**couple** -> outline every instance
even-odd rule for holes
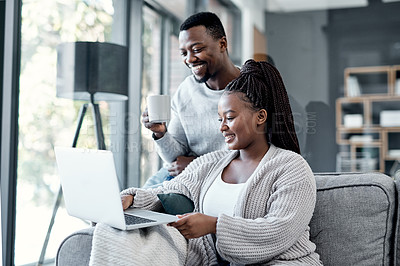
[[[189,265],[209,265],[250,264],[263,263],[267,265],[321,265],[315,246],[309,239],[309,223],[313,213],[316,197],[316,190],[314,176],[309,166],[300,155],[288,98],[282,79],[277,69],[268,63],[248,60],[242,67],[238,78],[234,79],[225,89],[218,104],[219,129],[229,149],[212,152],[195,159],[181,174],[159,187],[146,189],[129,188],[121,192],[123,208],[136,207],[156,210],[161,206],[156,194],[173,192],[185,195],[193,201],[195,207],[194,212],[182,215],[178,221],[169,225],[170,229],[181,234],[171,234],[163,239],[183,238],[187,239],[187,251],[184,264]],[[126,256],[138,256],[133,251]]]
[[[217,92],[218,116],[210,114],[209,119],[219,116],[219,131],[215,131],[215,138],[223,138],[228,149],[208,153],[193,160],[177,177],[155,188],[129,188],[121,192],[123,208],[134,207],[157,210],[162,206],[156,194],[163,193],[178,193],[186,196],[194,202],[194,212],[180,216],[180,220],[167,226],[157,226],[150,230],[160,230],[159,242],[153,243],[160,249],[165,241],[181,246],[180,264],[193,265],[263,264],[270,265],[321,265],[315,246],[309,239],[309,223],[313,213],[316,197],[316,190],[314,176],[309,166],[301,156],[288,97],[281,77],[277,69],[268,63],[249,60],[239,70],[229,61],[228,71],[217,79],[213,75],[203,84]],[[181,52],[187,64],[192,64],[193,75],[197,78],[205,73],[201,64],[196,65],[196,57],[207,63],[207,68],[214,70],[221,68],[221,63],[227,60],[226,41],[225,37],[211,36],[210,45],[196,44],[192,39],[207,40],[207,34],[208,26],[191,26],[186,30],[181,27],[180,44],[182,40]],[[171,139],[164,125],[160,125],[156,128],[149,124],[154,133],[154,138],[164,142]],[[119,260],[124,252],[126,261],[133,257],[143,255],[122,244],[122,250],[117,248]],[[114,232],[113,237],[105,240],[111,243],[129,243],[122,240],[131,236],[129,232]],[[135,230],[142,236],[146,235],[146,231]],[[96,244],[96,227],[94,237],[94,246],[103,244]],[[211,138],[205,141],[211,143],[215,140]],[[197,121],[185,121],[189,124]],[[179,162],[175,162],[175,166],[179,166]],[[200,31],[203,35],[197,36]]]

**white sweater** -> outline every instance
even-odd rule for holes
[[[312,216],[316,199],[316,188],[314,176],[306,161],[298,154],[271,145],[268,151],[246,184],[236,203],[233,216],[222,214],[218,217],[216,235],[208,235],[189,241],[189,247],[187,265],[217,265],[217,254],[234,265],[260,263],[264,264],[283,263],[287,265],[321,265],[318,254],[315,253],[315,246],[309,239],[309,229],[308,225]],[[216,177],[228,163],[236,157],[238,151],[218,151],[196,158],[179,176],[168,182],[164,182],[162,187],[147,190],[132,188],[127,189],[120,193],[135,195],[134,206],[151,209],[157,209],[161,206],[156,194],[174,192],[184,194],[193,200],[196,212],[203,212],[203,199],[208,189]]]
[[[225,149],[225,144],[224,139],[219,130],[218,113],[218,102],[224,90],[211,90],[203,83],[198,83],[194,78],[192,74],[183,81],[174,95],[171,106],[172,110],[172,117],[167,129],[167,133],[161,138],[155,141],[158,153],[163,160],[167,162],[171,162],[176,160],[177,156],[199,156],[216,150]]]

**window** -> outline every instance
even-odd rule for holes
[[[169,94],[172,96],[187,74],[186,68],[182,62],[179,53],[178,38],[174,33],[173,25],[176,19],[163,15],[154,8],[146,5],[143,12],[144,27],[142,39],[143,51],[143,64],[141,96],[141,110],[144,111],[146,107],[146,96],[154,94]],[[141,144],[140,185],[144,184],[148,178],[155,174],[162,166],[162,162],[157,153],[152,136],[152,132],[141,125]]]
[[[86,41],[111,42],[114,11],[112,0],[96,1],[92,0],[82,1],[53,1],[23,0],[22,5],[20,94],[19,101],[19,126],[18,163],[15,251],[15,264],[20,265],[38,261],[52,214],[53,207],[59,186],[59,180],[53,150],[53,146],[71,146],[76,126],[77,113],[82,103],[66,99],[56,98],[56,81],[57,45],[63,42]],[[46,259],[54,258],[58,247],[62,240],[69,234],[81,228],[87,227],[87,223],[68,215],[62,205],[58,211],[46,253]],[[78,146],[91,148],[96,148],[96,143],[91,115],[86,115],[79,138]],[[106,145],[111,145],[108,124],[110,110],[107,102],[99,102],[102,113]]]
[[[161,33],[161,16],[145,5],[144,10],[144,26],[142,39],[143,49],[143,61],[142,86],[141,111],[143,112],[147,106],[146,102],[146,98],[148,95],[161,94],[161,49],[162,44]],[[142,123],[142,143],[141,141],[142,148],[140,169],[141,171],[141,184],[143,185],[146,179],[157,172],[160,165],[159,160],[152,137],[152,132],[144,127]]]
[[[144,32],[142,38],[144,54],[143,59],[142,88],[142,93],[141,106],[143,111],[146,105],[145,101],[146,95],[157,93],[166,93],[173,96],[179,85],[184,79],[190,73],[182,61],[179,54],[178,29],[181,22],[187,17],[182,15],[184,11],[191,9],[184,0],[174,0],[175,4],[170,4],[166,8],[168,12],[163,11],[157,12],[155,7],[146,6],[144,10]],[[228,40],[229,49],[229,53],[234,63],[240,65],[241,60],[240,55],[241,46],[240,43],[240,33],[234,31],[233,28],[240,28],[240,19],[235,19],[239,13],[237,9],[232,4],[226,5],[222,5],[218,0],[212,0],[207,9],[217,14],[220,18],[225,27]],[[140,185],[143,185],[148,178],[156,173],[162,165],[162,161],[158,157],[150,131],[142,126],[142,131],[141,135],[142,141],[140,173]],[[163,6],[163,1],[159,1],[159,5]],[[163,53],[168,50],[168,54]]]
[[[175,93],[178,88],[180,84],[190,73],[190,72],[186,66],[182,61],[179,51],[179,41],[177,36],[171,34],[170,38],[171,44],[171,48],[169,53],[170,57],[170,60],[168,61],[170,70],[169,73],[169,94],[172,95]]]
[[[165,1],[159,0],[158,2],[163,8],[169,12],[170,12],[176,17],[183,21],[185,18],[186,20],[186,13],[188,1],[186,0],[173,0]]]
[[[18,160],[17,171],[11,166],[7,166],[9,172],[17,172],[16,197],[15,252],[14,261],[16,265],[34,264],[38,261],[50,222],[54,205],[60,184],[53,151],[54,146],[71,146],[76,127],[78,112],[83,102],[74,101],[56,97],[56,82],[57,46],[63,42],[88,41],[126,43],[127,37],[121,23],[125,26],[128,6],[127,1],[95,0],[52,1],[48,0],[21,0],[22,9],[14,8],[21,17],[21,58],[20,76],[6,78],[16,84],[19,78],[19,86],[13,84],[11,90],[15,93],[19,89],[18,122]],[[152,93],[166,93],[172,96],[185,77],[190,73],[180,59],[178,45],[178,28],[181,21],[187,17],[187,10],[194,10],[194,2],[185,0],[176,0],[177,8],[158,9],[151,5],[157,1],[144,1],[144,5],[137,9],[143,2],[139,1],[130,1],[130,12],[140,12],[143,25],[141,38],[129,38],[134,42],[141,43],[143,51],[138,68],[141,72],[141,78],[135,79],[142,83],[141,90],[140,102],[134,106],[146,107],[145,97]],[[128,178],[138,180],[139,185],[158,170],[162,163],[155,151],[149,130],[135,126],[128,134],[133,135],[138,131],[140,144],[129,146],[124,139],[120,139],[120,133],[114,134],[115,119],[124,118],[120,112],[125,112],[124,108],[107,102],[100,102],[106,146],[114,152],[133,154],[142,157],[135,162],[141,163],[137,174]],[[58,210],[46,253],[46,261],[51,262],[61,241],[72,232],[88,226],[87,222],[81,221],[68,215],[62,205]],[[79,147],[96,148],[92,118],[90,114],[85,117],[78,143]],[[12,222],[13,209],[6,214],[7,230]],[[132,111],[127,119],[141,120],[139,116]],[[116,159],[121,168],[125,167],[125,161]],[[12,188],[7,188],[8,195],[14,199]],[[5,13],[3,5],[0,5],[0,14]],[[12,232],[7,237],[7,241],[12,241]],[[17,116],[9,118],[16,123]],[[130,92],[139,88],[132,86]],[[19,46],[18,40],[12,43]],[[10,155],[11,161],[16,156]],[[158,8],[163,5],[161,0]],[[127,170],[131,169],[129,164]]]

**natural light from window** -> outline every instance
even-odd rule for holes
[[[59,187],[59,177],[57,172],[53,150],[54,146],[71,146],[76,126],[77,113],[82,103],[65,99],[56,98],[56,81],[57,45],[63,42],[82,41],[109,41],[114,12],[112,0],[65,1],[61,0],[22,0],[22,24],[20,92],[19,105],[19,133],[18,156],[17,201],[15,252],[15,265],[21,265],[37,262],[40,256],[42,247],[51,218],[55,201]],[[65,237],[77,230],[88,226],[86,222],[72,217],[67,214],[62,204],[58,211],[46,253],[46,259],[54,258],[58,247]],[[93,122],[89,114],[83,123],[78,145],[90,148],[96,148],[96,141],[93,135]],[[99,103],[103,113],[107,114],[108,108],[106,103]],[[106,135],[106,145],[109,140]]]

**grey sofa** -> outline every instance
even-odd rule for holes
[[[317,247],[318,252],[324,265],[335,265],[339,266],[348,265],[372,266],[383,265],[400,265],[400,243],[398,243],[399,211],[398,196],[399,184],[385,174],[375,173],[362,174],[358,173],[343,174],[334,173],[330,174],[316,174],[317,192],[317,202],[313,217],[310,223],[310,237]],[[56,265],[62,266],[77,265],[89,265],[93,228],[89,228],[74,233],[65,239],[60,245],[56,259]]]

